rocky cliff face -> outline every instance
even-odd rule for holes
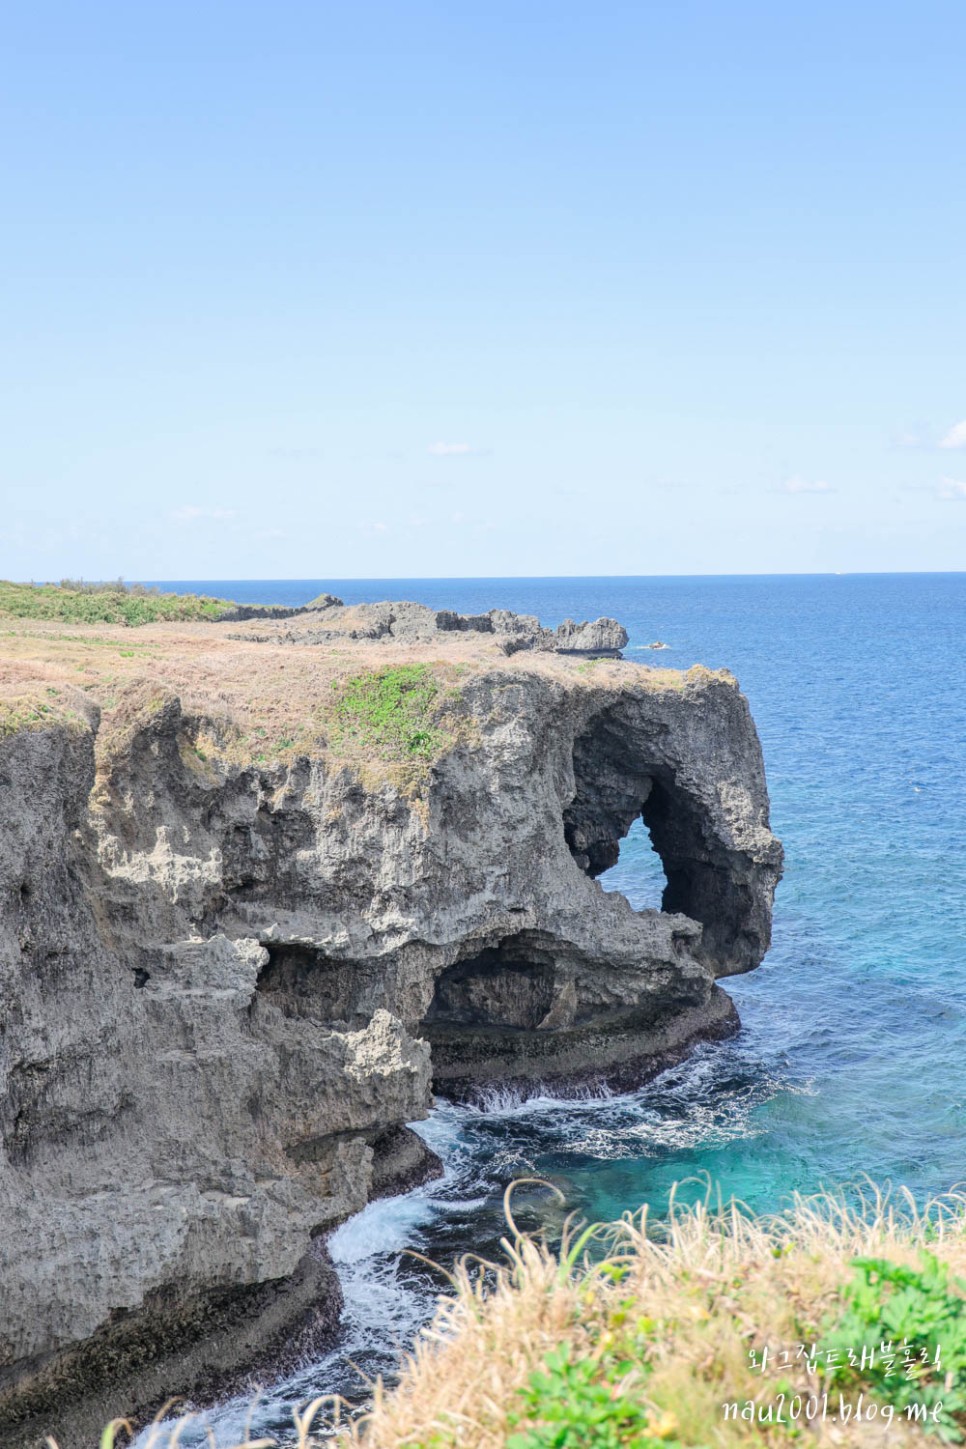
[[[489,1082],[639,1077],[680,1055],[693,1040],[733,1029],[734,1011],[715,978],[754,967],[766,949],[781,847],[770,833],[760,749],[746,703],[730,676],[512,654],[486,653],[400,665],[401,695],[388,695],[390,714],[418,680],[426,723],[401,737],[419,768],[378,770],[382,717],[368,749],[336,715],[315,743],[271,759],[239,755],[219,708],[190,707],[160,676],[128,687],[103,716],[88,695],[60,720],[41,714],[0,741],[0,1442],[26,1445],[57,1426],[65,1403],[85,1425],[179,1391],[200,1394],[258,1356],[298,1350],[330,1327],[339,1299],[319,1243],[326,1230],[377,1194],[417,1179],[428,1165],[406,1123],[425,1115],[435,1089],[466,1094]],[[665,910],[639,912],[595,881],[641,814],[666,867]],[[286,658],[292,641],[248,644],[252,660]],[[212,630],[204,669],[216,672],[222,636]],[[325,666],[317,641],[299,638],[312,669]],[[354,644],[352,689],[370,666]],[[424,687],[444,664],[444,688]]]

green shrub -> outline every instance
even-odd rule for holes
[[[424,664],[406,664],[364,673],[333,684],[339,692],[335,708],[336,734],[341,744],[355,744],[387,760],[432,759],[444,743],[444,735],[435,722],[439,685],[429,666]]]
[[[0,616],[69,622],[104,623],[135,627],[153,622],[216,619],[231,606],[229,602],[204,596],[167,594],[138,585],[125,585],[120,581],[102,585],[66,580],[61,584],[20,584],[0,580]]]
[[[966,1282],[950,1278],[949,1270],[931,1251],[921,1249],[919,1270],[878,1258],[864,1257],[853,1260],[854,1278],[846,1290],[846,1310],[822,1342],[823,1355],[832,1352],[842,1361],[825,1372],[829,1383],[866,1386],[875,1396],[901,1410],[917,1402],[931,1408],[942,1403],[937,1429],[948,1442],[962,1443],[961,1421],[966,1408]],[[883,1345],[891,1345],[894,1353],[882,1353]],[[862,1364],[863,1347],[871,1361]],[[849,1354],[860,1362],[849,1363]]]
[[[506,1449],[672,1449],[676,1441],[652,1432],[650,1415],[642,1400],[627,1392],[622,1382],[640,1366],[630,1362],[586,1357],[571,1359],[569,1346],[561,1346],[546,1357],[544,1370],[532,1373],[527,1387],[519,1391],[526,1408],[508,1416],[514,1431],[507,1440]]]

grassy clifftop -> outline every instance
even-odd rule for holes
[[[157,622],[173,622],[216,619],[231,606],[231,602],[203,596],[168,594],[138,585],[125,585],[121,580],[103,585],[66,580],[59,584],[28,584],[0,581],[0,616],[65,622],[102,623],[136,626]]]

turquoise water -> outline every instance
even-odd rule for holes
[[[792,1191],[851,1181],[863,1172],[926,1196],[966,1178],[966,786],[966,575],[711,578],[231,583],[190,583],[190,587],[246,600],[299,603],[328,588],[348,601],[405,597],[469,612],[502,606],[538,614],[544,623],[612,614],[631,631],[627,658],[685,668],[696,662],[733,669],[750,701],[763,744],[772,805],[772,826],[786,847],[786,871],[776,899],[773,948],[760,970],[725,983],[741,1012],[742,1030],[732,1042],[708,1046],[637,1093],[582,1101],[493,1101],[486,1112],[442,1105],[421,1129],[447,1162],[446,1178],[402,1199],[374,1205],[339,1231],[332,1242],[348,1298],[344,1338],[334,1354],[271,1391],[260,1426],[280,1426],[283,1402],[338,1386],[352,1396],[362,1388],[347,1359],[369,1371],[387,1369],[430,1310],[438,1285],[400,1252],[409,1245],[441,1262],[461,1251],[492,1249],[500,1234],[502,1186],[521,1172],[546,1177],[563,1189],[569,1206],[597,1220],[649,1202],[660,1211],[673,1182],[700,1173],[760,1211],[780,1208]],[[637,906],[655,904],[660,875],[645,832],[636,830],[604,885],[622,889]],[[670,647],[656,656],[645,647],[658,638]]]

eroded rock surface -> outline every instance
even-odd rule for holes
[[[289,618],[291,624],[236,636],[251,642],[264,641],[291,644],[319,644],[357,640],[424,644],[434,642],[440,634],[456,633],[488,635],[506,655],[525,650],[579,654],[591,657],[618,657],[628,641],[627,631],[615,620],[608,618],[578,623],[568,619],[554,630],[543,627],[536,617],[495,608],[481,615],[464,615],[411,602],[390,602],[345,606],[331,595],[322,595],[319,600],[301,610],[257,610],[251,607],[238,608],[223,616],[223,621]]]
[[[435,1088],[463,1094],[489,1082],[570,1081],[591,1075],[633,1080],[680,1056],[694,1040],[735,1029],[733,1007],[715,979],[755,966],[766,949],[781,848],[770,832],[760,748],[747,705],[731,676],[503,652],[514,631],[437,623],[428,650],[404,655],[450,671],[440,698],[457,722],[427,757],[419,736],[416,773],[366,772],[339,754],[334,731],[265,759],[224,748],[230,667],[287,671],[288,643],[232,644],[215,625],[163,633],[149,678],[125,688],[101,718],[92,686],[68,720],[38,720],[0,740],[0,1443],[27,1444],[58,1430],[67,1449],[72,1429],[182,1393],[201,1395],[253,1359],[330,1328],[338,1297],[313,1242],[372,1196],[415,1181],[428,1165],[407,1124],[425,1115]],[[596,882],[641,814],[666,865],[665,910],[640,912]],[[189,641],[213,685],[210,707],[187,706],[174,687]],[[298,654],[328,709],[332,652],[303,636]],[[384,667],[386,645],[355,644],[340,668]],[[569,626],[555,635],[570,648],[609,638],[595,626]],[[477,654],[439,654],[471,634]]]

